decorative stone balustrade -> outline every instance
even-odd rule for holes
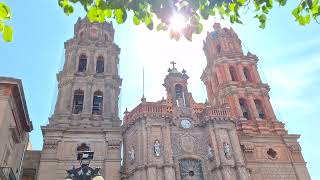
[[[157,116],[157,115],[161,116],[168,115],[169,113],[167,109],[167,105],[164,105],[156,103],[144,102],[146,103],[142,103],[135,108],[130,112],[126,113],[125,117],[124,118],[124,124],[129,124],[133,122],[136,118],[144,116]]]

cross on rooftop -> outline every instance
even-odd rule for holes
[[[173,68],[175,68],[175,64],[177,64],[173,61],[172,61],[169,63],[173,65]]]

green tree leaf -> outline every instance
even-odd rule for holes
[[[135,14],[133,17],[133,21],[135,25],[139,25],[140,24],[140,20]]]
[[[6,25],[5,25],[3,29],[3,40],[6,42],[11,42],[12,40],[13,34],[13,30],[10,26]]]
[[[11,12],[9,6],[8,7],[5,3],[1,2],[0,3],[0,19],[2,19],[9,20],[11,17]]]
[[[112,14],[112,10],[108,9],[106,9],[105,8],[104,13],[107,18],[111,18]]]
[[[4,27],[3,23],[0,19],[0,32],[2,32]]]

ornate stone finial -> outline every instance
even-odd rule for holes
[[[144,95],[143,95],[141,99],[141,102],[144,102],[142,103],[146,102],[146,99]]]
[[[182,71],[183,74],[186,74],[186,70],[184,68]]]
[[[124,114],[125,114],[129,113],[127,108],[126,107]]]
[[[205,105],[208,106],[209,102],[208,104],[208,99],[205,100]]]

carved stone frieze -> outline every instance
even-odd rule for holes
[[[253,152],[255,147],[254,148],[254,143],[250,142],[242,142],[241,144],[243,147],[245,152],[250,153],[252,153]]]
[[[291,152],[296,153],[302,152],[301,151],[301,146],[298,144],[289,144],[288,146],[291,151]]]
[[[46,154],[55,154],[57,151],[58,144],[58,140],[45,140],[43,146],[43,153]]]

